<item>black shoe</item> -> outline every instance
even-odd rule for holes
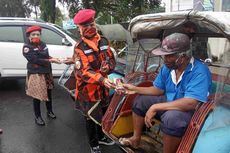
[[[94,147],[91,147],[91,153],[101,153],[100,147],[98,146]]]
[[[113,145],[116,143],[114,141],[106,137],[104,137],[98,141],[99,144],[104,145]]]
[[[47,116],[52,119],[56,119],[56,117],[54,113],[52,112],[47,112]]]
[[[39,116],[40,117],[36,117],[35,120],[35,122],[37,125],[44,126],[45,124],[44,120]]]

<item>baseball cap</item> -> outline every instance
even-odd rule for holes
[[[94,21],[95,16],[96,12],[94,10],[90,9],[85,9],[78,11],[79,12],[75,15],[74,19],[74,23],[80,25],[92,22],[93,21]]]
[[[185,52],[190,49],[190,41],[189,37],[185,34],[179,33],[174,33],[164,38],[162,42],[161,47],[158,48],[153,50],[152,53],[156,55],[166,55],[178,53]]]

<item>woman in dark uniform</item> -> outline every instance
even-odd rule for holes
[[[56,58],[53,58],[49,56],[48,48],[47,47],[45,43],[40,40],[41,34],[41,27],[37,26],[32,26],[27,28],[26,33],[26,34],[28,38],[28,43],[23,45],[23,55],[27,60],[28,61],[27,66],[27,70],[28,72],[26,82],[26,93],[27,95],[32,97],[33,99],[33,105],[35,117],[35,123],[39,125],[44,126],[45,124],[44,120],[42,118],[40,108],[40,102],[42,101],[46,103],[47,112],[47,116],[52,119],[55,119],[56,117],[52,109],[52,103],[51,90],[54,86],[52,72],[51,63],[58,63],[59,65],[60,61]]]

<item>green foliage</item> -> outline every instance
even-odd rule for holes
[[[31,13],[35,13],[35,14],[37,18],[37,12],[38,8],[40,8],[41,14],[41,19],[48,22],[56,23],[59,25],[62,25],[63,16],[59,8],[55,8],[56,0],[0,0],[0,16],[7,17],[30,17]]]
[[[65,4],[63,3],[68,4],[66,5],[70,8],[68,9],[69,11],[69,17],[72,18],[73,18],[77,11],[78,11],[82,8],[82,4],[80,0],[59,0],[60,3]]]
[[[56,9],[56,15],[55,24],[56,24],[62,27],[62,22],[64,18],[64,17],[61,12],[59,8],[57,6]]]
[[[32,10],[31,11],[29,0],[0,0],[0,16],[7,17],[29,17]]]
[[[112,15],[114,18],[116,23],[117,22],[125,22],[129,21],[133,18],[138,15],[144,14],[151,13],[157,8],[160,6],[161,2],[161,0],[125,0],[116,0],[114,4],[114,10],[112,11]]]
[[[56,0],[40,0],[40,5],[41,15],[41,19],[42,19],[47,22],[50,22],[55,23],[55,12],[56,12],[55,10]]]
[[[97,23],[102,24],[106,24],[111,23],[111,19],[113,23],[127,22],[134,17],[141,14],[152,13],[164,11],[164,9],[163,8],[159,9],[160,8],[161,0],[81,0],[83,1],[75,0],[59,0],[60,1],[58,2],[65,3],[69,6],[70,16],[72,19],[73,17],[77,11],[83,8],[91,8],[96,10],[97,12]]]
[[[83,8],[91,8],[97,10],[97,24],[108,24],[112,22],[115,23],[127,22],[134,17],[141,14],[161,12],[164,11],[164,8],[160,7],[161,0],[59,0],[59,2],[67,4],[70,18],[73,18],[77,11]],[[31,12],[35,13],[37,17],[37,11],[40,7],[41,15],[41,19],[48,22],[57,23],[61,26],[61,20],[64,18],[59,9],[55,8],[56,0],[0,0],[0,16],[17,17],[30,17]]]

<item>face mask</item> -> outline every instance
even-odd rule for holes
[[[180,63],[179,60],[181,57],[180,55],[174,62],[166,63],[164,64],[170,69],[174,69],[174,70],[178,69],[178,67],[182,64],[182,60]]]
[[[97,33],[97,31],[95,27],[91,27],[86,29],[83,31],[83,36],[86,38],[90,38],[94,37]]]
[[[170,65],[168,64],[165,65],[170,69],[174,69],[175,71],[178,67],[177,63],[176,62],[170,63]]]
[[[36,37],[37,38],[31,38],[31,43],[35,44],[36,45],[40,44],[41,40],[40,42],[40,38]]]

